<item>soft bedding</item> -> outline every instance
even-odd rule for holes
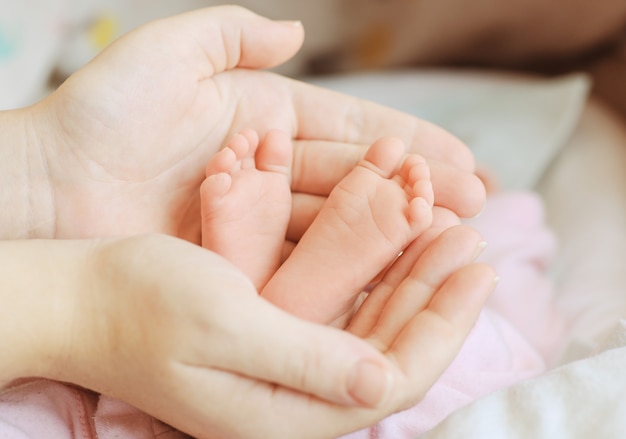
[[[501,438],[513,439],[518,438],[583,439],[595,438],[610,439],[622,439],[626,432],[626,401],[623,396],[626,391],[626,322],[620,320],[607,336],[606,344],[597,346],[600,351],[585,359],[566,364],[539,377],[494,393],[455,413],[434,429],[422,435],[419,439],[439,439],[464,438],[468,439]]]
[[[429,119],[456,133],[473,148],[480,163],[487,163],[501,181],[504,191],[523,188],[539,194],[546,205],[546,219],[557,239],[557,249],[548,271],[553,287],[543,299],[551,302],[540,314],[508,314],[521,332],[536,345],[544,336],[545,347],[540,347],[550,371],[494,392],[458,410],[437,426],[419,437],[431,439],[456,438],[623,438],[626,434],[626,373],[626,228],[626,132],[622,121],[597,100],[588,98],[588,79],[579,75],[552,79],[474,72],[430,71],[336,77],[316,81],[322,85],[381,102]],[[554,306],[554,331],[546,331],[546,311]],[[535,301],[537,291],[517,291]],[[401,86],[403,93],[389,93]],[[519,304],[519,298],[509,303]]]

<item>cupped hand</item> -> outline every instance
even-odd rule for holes
[[[32,196],[36,203],[52,206],[48,217],[32,220],[39,224],[48,224],[48,237],[86,237],[161,231],[198,243],[200,239],[199,189],[207,160],[234,133],[249,127],[261,134],[274,127],[290,133],[296,144],[293,175],[294,191],[323,196],[358,159],[365,146],[384,134],[402,138],[411,148],[430,159],[437,202],[464,216],[478,212],[484,199],[482,187],[472,172],[474,163],[469,151],[456,139],[432,125],[402,113],[259,70],[284,62],[298,50],[303,40],[303,26],[293,22],[277,22],[262,18],[240,7],[228,6],[199,10],[146,25],[120,39],[71,77],[52,95],[30,109],[30,125],[49,179],[48,189]]]
[[[299,437],[278,434],[286,428],[303,428],[288,421],[292,413],[304,415],[309,405],[340,406],[377,406],[393,381],[391,363],[370,345],[345,332],[299,320],[262,299],[246,276],[220,256],[183,240],[163,235],[137,235],[130,238],[90,241],[86,255],[73,269],[79,273],[75,297],[63,308],[73,311],[63,319],[66,336],[56,337],[64,341],[54,354],[56,367],[44,374],[48,378],[71,382],[122,400],[197,437],[251,437],[250,428],[255,425],[267,434],[256,433],[253,437]],[[280,413],[275,410],[288,401],[291,407],[282,407]],[[365,372],[359,373],[359,365],[365,365]]]
[[[81,269],[71,315],[63,320],[68,334],[55,367],[46,377],[72,382],[123,400],[199,439],[219,437],[327,438],[366,427],[420,399],[456,354],[491,287],[493,272],[488,267],[472,265],[459,269],[470,260],[477,242],[475,235],[452,227],[429,245],[408,274],[394,269],[396,279],[384,281],[394,292],[374,291],[370,297],[380,297],[356,316],[349,332],[301,321],[265,302],[242,273],[218,256],[186,241],[163,235],[139,235],[131,238],[94,241],[79,265]],[[410,283],[422,286],[403,307]],[[402,307],[399,318],[392,316],[396,307]],[[457,250],[454,258],[448,258],[451,249]]]

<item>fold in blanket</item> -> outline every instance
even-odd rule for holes
[[[624,397],[626,390],[626,320],[621,320],[609,331],[603,342],[598,345],[599,352],[589,358],[570,363],[536,378],[497,392],[476,402],[452,415],[438,427],[423,435],[419,439],[447,439],[461,437],[468,439],[502,438],[565,439],[586,439],[590,438],[623,439],[626,431],[626,401]]]
[[[42,379],[16,381],[0,394],[0,438],[7,439],[94,439],[98,438],[117,439],[188,439],[190,438],[148,415],[122,402],[70,385]]]

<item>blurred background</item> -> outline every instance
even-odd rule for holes
[[[374,70],[415,66],[475,67],[537,72],[548,75],[555,75],[573,71],[584,71],[592,74],[594,91],[626,117],[626,87],[623,82],[626,77],[626,0],[322,0],[297,2],[290,0],[246,0],[234,2],[270,18],[303,20],[307,35],[303,49],[291,62],[277,69],[280,73],[295,76],[363,70]],[[36,99],[41,91],[37,87],[44,79],[55,84],[82,65],[119,35],[149,20],[200,7],[222,4],[211,0],[0,0],[0,80],[6,85],[18,77],[23,89],[6,92],[0,99],[0,103],[4,108],[22,104],[21,100]]]

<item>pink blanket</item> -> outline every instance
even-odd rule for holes
[[[556,352],[562,331],[562,321],[552,305],[552,286],[545,271],[554,251],[554,240],[544,223],[542,202],[531,192],[502,193],[489,198],[485,212],[468,223],[480,231],[489,245],[480,258],[495,267],[502,278],[487,307],[481,314],[473,330],[456,359],[419,405],[389,417],[373,427],[348,435],[345,439],[376,438],[402,439],[412,437],[432,428],[454,411],[493,391],[543,372],[552,352]],[[69,385],[37,379],[17,382],[0,392],[0,438],[14,439],[146,439],[150,438],[179,439],[187,436],[124,403]]]

